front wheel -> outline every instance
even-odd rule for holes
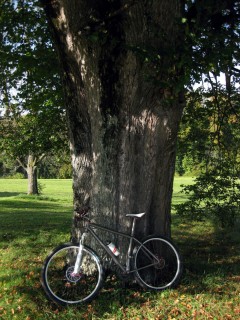
[[[56,248],[46,259],[43,265],[41,277],[42,286],[50,299],[57,303],[62,305],[75,304],[91,301],[96,295],[102,286],[103,280],[103,270],[99,258],[93,250],[86,246],[83,247],[81,268],[78,274],[73,273],[76,257],[79,250],[79,246],[70,243],[66,243]]]
[[[180,256],[176,248],[171,241],[162,237],[154,236],[144,240],[140,246],[137,249],[135,256],[135,277],[139,284],[146,288],[154,290],[162,290],[173,287],[177,285],[181,276],[182,264]]]

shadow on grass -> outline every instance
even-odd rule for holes
[[[224,287],[225,281],[227,286],[228,280],[240,274],[240,228],[237,226],[231,230],[225,230],[219,229],[209,222],[199,222],[187,221],[175,216],[174,239],[177,242],[182,254],[184,263],[184,271],[181,284],[185,292],[192,294],[203,292],[215,293],[216,288]]]
[[[121,309],[129,309],[133,308],[140,309],[143,304],[150,300],[148,298],[155,298],[158,292],[145,292],[142,288],[137,285],[133,283],[130,284],[126,287],[124,287],[122,282],[117,279],[110,279],[108,278],[105,283],[103,287],[95,298],[90,303],[86,303],[64,307],[55,304],[46,297],[42,288],[41,291],[41,298],[43,298],[46,305],[46,300],[52,310],[56,309],[61,310],[61,314],[65,311],[68,312],[69,310],[76,315],[78,319],[93,319],[89,313],[92,310],[97,319],[106,319],[106,314],[112,319],[124,319]],[[23,289],[23,291],[27,291]]]
[[[0,192],[0,198],[6,197],[10,197],[17,196],[21,193],[18,192]]]
[[[70,229],[72,214],[72,209],[68,206],[64,206],[55,202],[38,200],[20,199],[16,198],[12,200],[5,199],[0,202],[0,219],[1,223],[0,228],[0,241],[6,242],[23,237],[33,237],[38,235],[41,230],[54,230],[54,233],[63,232]]]

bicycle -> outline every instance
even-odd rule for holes
[[[145,288],[158,291],[175,287],[178,283],[180,279],[182,268],[182,264],[179,252],[174,244],[167,238],[160,236],[150,236],[141,241],[134,237],[135,226],[137,220],[143,217],[146,213],[128,214],[125,216],[132,218],[132,226],[130,235],[106,227],[92,222],[88,216],[87,211],[83,211],[78,217],[83,221],[84,229],[79,244],[69,243],[62,244],[53,250],[48,256],[44,262],[42,270],[41,279],[42,285],[48,297],[57,304],[64,305],[71,305],[80,303],[89,302],[98,294],[104,282],[104,269],[101,261],[97,253],[91,248],[84,244],[85,238],[88,233],[96,240],[125,276],[133,275],[138,283]],[[104,243],[96,233],[95,229],[109,232],[116,235],[124,237],[129,239],[129,244],[126,256],[126,265],[122,265],[110,245]]]

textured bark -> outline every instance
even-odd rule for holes
[[[170,236],[170,213],[175,157],[177,131],[182,111],[182,105],[179,101],[179,92],[175,92],[173,87],[160,84],[168,81],[175,68],[171,50],[175,50],[179,40],[179,31],[175,21],[180,15],[180,1],[174,0],[128,1],[52,0],[42,0],[50,23],[63,68],[63,78],[69,125],[73,171],[73,186],[75,211],[90,205],[94,216],[104,224],[126,231],[130,221],[125,217],[125,213],[147,212],[146,218],[138,224],[138,236],[157,232]],[[74,227],[73,238],[79,235]],[[158,70],[154,69],[158,58]]]
[[[28,194],[31,195],[37,195],[38,193],[37,175],[37,167],[35,162],[36,162],[35,158],[31,155],[28,156],[28,161],[27,166],[25,169],[27,173],[28,181]]]

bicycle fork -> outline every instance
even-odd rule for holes
[[[86,233],[84,232],[81,237],[79,245],[79,249],[76,259],[73,272],[72,274],[75,275],[79,274],[81,272],[81,268],[80,268],[82,260],[83,247],[84,239],[86,235]]]

